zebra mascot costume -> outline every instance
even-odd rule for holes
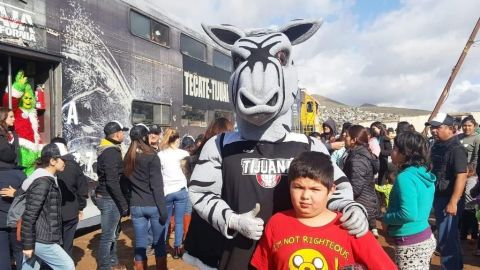
[[[262,235],[264,225],[275,212],[292,208],[287,180],[287,170],[292,159],[303,151],[318,151],[328,154],[326,147],[318,140],[299,134],[291,132],[291,107],[298,94],[297,75],[292,57],[292,46],[307,40],[320,28],[322,22],[314,20],[295,20],[278,29],[263,29],[247,32],[230,25],[202,26],[208,35],[218,44],[231,51],[234,70],[230,78],[229,87],[238,126],[238,132],[227,133],[211,138],[204,146],[192,175],[189,190],[190,199],[197,214],[223,235],[223,243],[210,248],[220,249],[221,257],[217,266],[210,264],[213,268],[226,269],[248,269],[249,262],[257,241]],[[360,236],[368,232],[368,226],[365,209],[359,204],[354,202],[351,185],[341,170],[336,165],[334,175],[337,190],[329,201],[328,208],[332,210],[343,211],[344,226],[353,234]],[[202,260],[201,255],[190,250],[187,244],[186,262],[192,262],[196,258]],[[193,244],[197,246],[205,246],[216,240],[211,238]],[[204,233],[190,229],[188,238]],[[199,268],[206,269],[205,265]]]

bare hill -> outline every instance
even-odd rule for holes
[[[405,116],[413,116],[429,114],[430,111],[415,109],[392,107],[382,107],[366,103],[358,107],[348,105],[320,95],[312,95],[316,98],[320,105],[320,110],[321,118],[324,120],[331,118],[338,123],[350,122],[357,123],[367,121],[377,121],[386,122],[399,121],[400,117]]]
[[[319,102],[321,106],[325,106],[342,107],[350,107],[350,106],[345,104],[323,96],[314,94],[312,96]]]
[[[413,116],[429,114],[431,113],[431,111],[416,109],[405,108],[391,107],[386,107],[374,106],[372,107],[361,107],[362,110],[381,113],[379,112],[387,113],[385,112],[396,114],[402,116]]]

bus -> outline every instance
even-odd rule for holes
[[[179,129],[179,133],[195,136],[203,132],[209,122],[219,117],[225,117],[234,121],[228,89],[228,80],[233,67],[229,52],[216,45],[204,35],[159,12],[156,1],[140,0],[0,0],[0,84],[1,94],[11,91],[18,71],[23,70],[28,82],[43,102],[38,110],[39,133],[43,143],[48,143],[53,137],[62,136],[67,140],[69,151],[73,153],[88,177],[96,181],[96,148],[103,135],[103,127],[108,121],[116,120],[128,127],[138,123],[152,124]],[[98,211],[90,200],[79,228],[99,223]],[[12,106],[10,100],[1,105]],[[92,181],[92,190],[96,184]]]

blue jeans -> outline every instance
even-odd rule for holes
[[[183,219],[188,199],[188,193],[185,188],[183,188],[176,192],[166,195],[165,197],[168,214],[166,223],[165,228],[165,238],[168,233],[168,228],[170,224],[170,217],[172,216],[172,212],[174,211],[175,227],[175,236],[174,247],[180,247],[182,243],[183,239]]]
[[[153,233],[150,222],[148,222],[147,228],[148,226],[147,241],[147,246],[152,246],[153,244]]]
[[[99,209],[101,213],[101,233],[98,251],[97,261],[98,269],[103,270],[110,270],[111,266],[118,264],[117,249],[117,241],[119,236],[120,230],[120,220],[121,216],[118,208],[112,198],[103,196],[102,198],[97,195],[96,199],[96,204]]]
[[[463,269],[462,247],[460,242],[458,225],[459,217],[463,213],[464,201],[462,197],[457,206],[457,213],[455,216],[447,215],[443,212],[451,197],[436,197],[434,200],[434,208],[437,228],[438,230],[438,246],[441,256],[441,269],[446,270],[458,270]]]
[[[40,264],[42,261],[48,265],[53,270],[71,270],[76,268],[73,261],[60,245],[56,244],[45,244],[36,242],[33,257],[29,258],[24,257],[22,266],[21,270],[36,270],[40,269]]]
[[[187,202],[185,210],[185,214],[187,215],[191,215],[192,214],[193,206],[191,202],[189,197],[187,195]]]
[[[23,257],[22,250],[22,246],[21,242],[17,241],[16,236],[16,228],[0,228],[0,269],[5,270],[11,270],[11,262],[10,260],[11,254],[10,250],[12,249],[16,265],[18,266],[17,269],[20,269],[20,265],[22,265]]]
[[[155,257],[162,257],[166,255],[165,233],[165,229],[160,223],[160,217],[159,212],[156,206],[130,206],[131,215],[135,236],[135,261],[146,261],[147,259],[146,250],[148,242],[148,224],[150,224],[153,235],[153,247],[155,251]]]

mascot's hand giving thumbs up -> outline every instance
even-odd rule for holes
[[[256,203],[255,207],[250,211],[246,213],[240,214],[234,214],[230,217],[228,225],[229,228],[239,232],[247,238],[255,240],[259,240],[262,235],[264,227],[264,221],[260,218],[256,217],[260,210],[260,204]]]

